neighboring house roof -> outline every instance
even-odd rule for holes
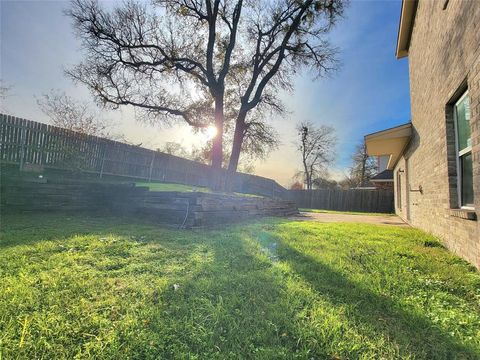
[[[418,3],[418,0],[402,0],[401,12],[399,26],[397,41],[396,54],[397,59],[402,58],[408,55],[408,51],[415,18],[415,15]]]
[[[393,170],[388,170],[388,169],[381,172],[375,176],[370,179],[371,182],[393,182]]]
[[[410,122],[405,124],[370,134],[365,136],[365,142],[368,155],[373,156],[378,156],[389,155],[387,167],[388,170],[393,170],[396,164],[402,155],[410,140],[412,132],[412,126]]]

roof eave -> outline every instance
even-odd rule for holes
[[[369,140],[377,138],[382,138],[386,136],[392,135],[394,136],[400,132],[407,132],[409,137],[411,131],[412,125],[411,121],[403,124],[393,127],[382,130],[372,133],[368,134],[364,136],[365,140]]]
[[[414,23],[416,10],[418,4],[418,0],[402,0],[401,12],[399,26],[397,41],[396,54],[397,59],[399,59],[408,56],[408,52],[410,44],[410,41]]]
[[[412,133],[412,126],[410,122],[399,126],[374,133],[365,136],[365,144],[367,149],[367,153],[371,156],[389,156],[389,160],[387,166],[387,170],[393,170],[406,149],[410,141]]]

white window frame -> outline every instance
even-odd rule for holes
[[[453,109],[454,122],[455,140],[456,169],[457,171],[457,187],[458,207],[462,209],[471,210],[475,209],[473,204],[462,204],[462,172],[460,158],[465,155],[472,152],[472,145],[468,146],[461,151],[459,149],[458,129],[457,120],[457,105],[464,100],[464,98],[468,96],[468,89],[462,95],[455,103]]]

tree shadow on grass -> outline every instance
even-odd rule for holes
[[[126,296],[120,303],[120,311],[131,313],[131,323],[118,322],[119,328],[111,333],[112,341],[90,351],[100,357],[117,357],[121,354],[131,358],[293,358],[334,358],[334,349],[325,347],[330,338],[321,331],[314,332],[319,344],[313,349],[309,349],[299,342],[302,323],[295,322],[304,306],[291,307],[289,302],[294,296],[297,300],[302,294],[290,294],[286,284],[289,276],[277,267],[253,245],[254,240],[262,238],[262,227],[231,226],[228,230],[177,231],[171,230],[160,231],[150,224],[145,226],[135,221],[122,225],[123,220],[114,220],[85,218],[64,229],[59,227],[62,220],[40,217],[30,225],[44,227],[43,235],[29,234],[34,242],[45,240],[45,236],[69,236],[73,233],[111,234],[158,246],[160,253],[150,252],[142,258],[132,257],[123,260],[125,249],[109,246],[99,254],[108,260],[118,261],[122,268],[100,270],[114,284],[117,276],[128,275],[120,284],[126,288],[113,289],[111,295],[117,297]],[[387,298],[376,294],[349,280],[339,272],[284,244],[279,248],[282,259],[321,296],[327,299],[332,306],[344,306],[349,309],[347,325],[357,324],[355,331],[367,338],[386,336],[388,342],[398,344],[400,355],[427,359],[479,358],[475,351],[458,343],[419,314],[409,312]],[[69,337],[65,346],[74,343],[95,346],[94,340],[75,335]],[[165,275],[165,284],[157,288],[148,282]],[[88,322],[76,316],[79,326],[88,328]],[[174,261],[171,271],[166,270],[170,260]],[[95,258],[91,266],[100,267]],[[173,289],[173,284],[178,284],[178,289]],[[79,283],[79,294],[83,291]],[[349,352],[347,356],[356,357]]]
[[[275,359],[308,358],[333,359],[332,349],[320,345],[310,350],[300,340],[298,322],[294,321],[298,316],[299,307],[290,306],[289,302],[294,295],[298,298],[300,294],[289,294],[286,274],[270,260],[268,255],[263,252],[256,240],[259,228],[248,229],[234,228],[226,236],[224,232],[208,231],[198,233],[206,235],[205,243],[213,254],[211,261],[207,263],[198,271],[179,280],[179,290],[164,292],[159,300],[163,307],[152,314],[150,333],[156,335],[151,353],[163,358],[193,357],[213,359]],[[329,340],[321,333],[317,333],[318,344],[326,344]]]
[[[281,336],[281,330],[287,326],[284,312],[280,303],[282,285],[278,276],[270,271],[271,263],[258,258],[237,234],[222,240],[220,236],[217,240],[205,240],[214,255],[212,261],[204,265],[201,270],[189,277],[180,279],[179,291],[164,293],[161,301],[166,312],[159,313],[154,317],[156,321],[152,325],[152,332],[163,334],[157,339],[156,354],[166,358],[182,356],[198,356],[202,358],[282,358],[291,351]],[[220,234],[207,231],[214,238]]]
[[[282,243],[280,249],[281,258],[291,266],[292,270],[309,283],[316,292],[334,306],[346,306],[349,310],[347,314],[353,323],[365,325],[367,329],[371,329],[367,336],[383,336],[397,344],[401,356],[410,356],[421,359],[478,359],[480,354],[473,349],[457,342],[457,341],[437,327],[428,319],[420,314],[412,312],[389,298],[373,292],[346,278],[343,274],[324,264],[300,252],[287,244]]]

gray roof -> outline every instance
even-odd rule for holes
[[[388,170],[388,169],[381,172],[369,180],[373,182],[378,181],[393,181],[393,170]]]

